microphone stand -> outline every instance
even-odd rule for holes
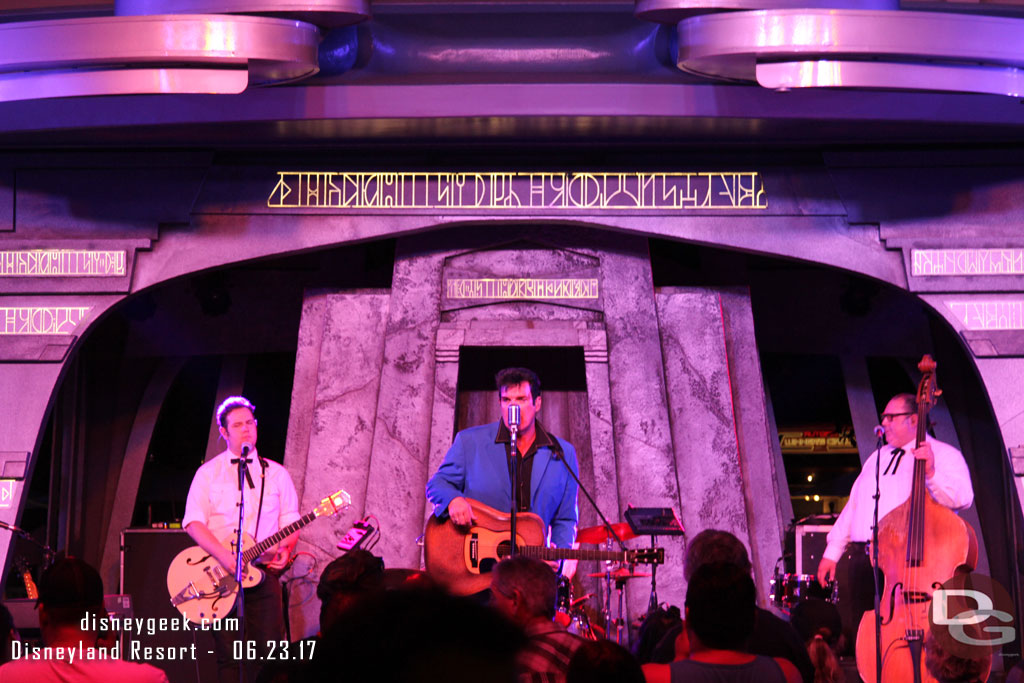
[[[517,517],[519,498],[519,480],[520,458],[518,451],[518,424],[520,419],[518,406],[509,406],[509,419],[511,466],[511,482],[512,488],[510,526],[510,558],[516,557],[518,553],[517,548]]]
[[[628,550],[624,544],[623,540],[619,537],[612,525],[603,513],[577,475],[565,460],[564,455],[560,446],[557,441],[557,437],[553,437],[555,442],[552,448],[555,458],[563,464],[576,483],[578,487],[584,494],[594,510],[597,512],[605,528],[618,545],[621,551],[626,552]]]
[[[610,537],[616,541],[621,551],[626,552],[627,548],[608,519],[603,513],[573,469],[566,461],[557,437],[553,437],[554,441],[552,448],[555,458],[563,464],[570,475],[584,494],[592,507],[597,513]],[[610,570],[606,563],[605,580],[605,605],[606,635],[610,640],[611,628],[611,577]],[[618,623],[619,629],[621,629],[623,619],[622,614],[622,594],[620,590],[620,613]],[[617,630],[616,637],[616,643],[621,639],[621,633]]]
[[[880,499],[880,452],[883,445],[884,432],[878,434],[876,446],[876,464],[875,477],[876,489],[873,499],[874,503],[873,510],[872,541],[871,551],[872,555],[872,575],[874,587],[876,666],[876,683],[882,683],[881,623],[880,604],[881,599],[878,575],[879,550],[878,545],[878,519]]]
[[[236,557],[235,578],[238,591],[237,602],[237,617],[239,621],[239,640],[245,645],[245,602],[243,585],[244,566],[242,549],[243,545],[244,523],[244,496],[245,476],[247,472],[247,458],[250,449],[247,444],[242,447],[242,455],[238,458],[239,518],[236,539]],[[239,663],[239,683],[245,683],[245,658],[240,658]]]
[[[0,521],[0,529],[5,529],[39,547],[43,552],[47,565],[52,564],[56,555],[55,551],[46,544],[37,540],[26,531],[15,525]]]

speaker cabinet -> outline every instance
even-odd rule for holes
[[[796,537],[796,574],[815,574],[827,544],[827,535],[833,527],[829,525],[803,525],[795,527]]]
[[[123,529],[121,536],[121,560],[120,593],[131,595],[135,620],[142,619],[143,632],[124,635],[124,658],[131,658],[132,641],[136,641],[140,648],[153,648],[148,658],[141,649],[137,660],[163,669],[171,682],[217,683],[217,670],[211,634],[200,630],[175,630],[171,628],[160,628],[160,619],[172,620],[180,626],[182,617],[176,608],[171,605],[166,585],[167,570],[172,559],[182,550],[195,544],[183,529]],[[159,652],[172,653],[188,652],[183,659],[159,659]],[[196,655],[193,661],[191,649],[194,642]]]

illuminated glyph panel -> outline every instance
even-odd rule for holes
[[[995,248],[991,249],[912,249],[911,274],[916,277],[941,276],[977,276],[1024,275],[1024,248]]]
[[[569,172],[525,172],[449,173],[281,171],[267,201],[267,207],[286,209],[419,210],[490,210],[494,211],[541,210],[659,211],[670,210],[762,210],[768,207],[761,174],[757,172],[601,173]]]
[[[519,300],[554,299],[567,299],[594,300],[599,298],[598,289],[598,280],[594,278],[581,279],[577,278],[454,278],[446,280],[445,291],[448,299]]]
[[[966,330],[977,331],[1020,330],[1024,329],[1024,299],[998,299],[984,301],[948,300],[944,302],[946,306]]]
[[[34,249],[36,250],[0,250],[0,277],[122,277],[126,275],[126,251],[120,250]]]
[[[39,306],[33,307],[0,307],[0,335],[66,335],[73,334],[78,326],[91,310],[91,307]]]

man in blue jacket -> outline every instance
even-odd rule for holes
[[[428,482],[426,492],[438,518],[450,517],[457,525],[470,525],[474,520],[472,509],[466,499],[471,498],[502,511],[511,510],[511,467],[519,467],[518,510],[533,512],[542,518],[548,530],[550,544],[569,549],[575,540],[578,518],[577,485],[567,470],[567,466],[578,474],[577,453],[571,444],[548,433],[536,419],[542,404],[540,380],[533,371],[523,368],[506,368],[496,375],[501,412],[500,422],[465,429],[459,432],[435,475]],[[512,458],[508,423],[509,405],[519,405],[521,413],[517,449],[522,457]]]

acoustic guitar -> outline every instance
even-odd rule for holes
[[[181,551],[172,561],[167,572],[167,585],[172,603],[186,619],[195,624],[210,624],[228,615],[234,606],[239,590],[233,572],[227,570],[214,558],[199,546],[194,546]],[[250,563],[283,539],[302,528],[318,517],[331,516],[351,505],[351,496],[342,489],[325,498],[312,510],[298,520],[258,543],[248,534],[244,535],[242,555],[244,571],[242,588],[249,588],[262,582],[265,573]],[[234,554],[237,546],[233,537],[222,542]]]
[[[470,595],[487,589],[491,583],[489,573],[497,562],[511,554],[510,513],[499,511],[473,499],[467,499],[473,510],[476,525],[465,527],[456,525],[449,520],[442,521],[431,515],[424,534],[425,562],[427,573],[455,595]],[[629,564],[664,564],[664,548],[644,548],[621,551],[609,551],[547,547],[545,524],[538,515],[524,512],[517,514],[517,529],[516,550],[519,554],[543,560],[573,559],[621,562]]]

